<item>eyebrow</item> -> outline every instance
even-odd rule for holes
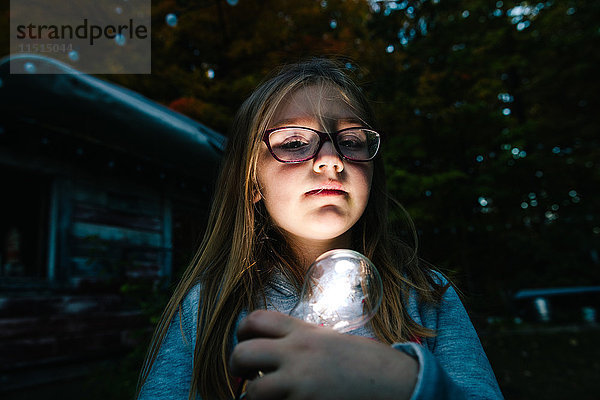
[[[302,125],[302,122],[312,121],[312,117],[306,116],[308,117],[303,117],[286,119],[278,121],[274,126],[298,125]],[[322,117],[326,120],[334,120],[339,123],[354,123],[363,126],[365,122],[360,119],[352,117],[344,118],[329,117],[325,116],[327,117]]]

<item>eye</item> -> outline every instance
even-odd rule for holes
[[[309,145],[309,143],[306,139],[299,137],[290,137],[292,138],[288,138],[283,142],[278,144],[277,147],[286,150],[291,150],[300,149],[304,147]]]
[[[365,147],[366,140],[365,139],[365,135],[360,132],[362,131],[351,131],[343,134],[338,137],[338,144],[343,147],[353,149]]]
[[[286,152],[302,152],[311,147],[314,144],[315,138],[318,142],[318,135],[311,131],[300,127],[291,127],[289,128],[283,128],[273,131],[269,137],[270,145],[274,150]]]

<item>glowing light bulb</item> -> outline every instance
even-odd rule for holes
[[[369,321],[375,314],[381,303],[383,295],[382,281],[376,268],[368,258],[356,251],[345,249],[336,249],[324,253],[316,259],[307,271],[299,301],[291,311],[289,315],[314,324],[330,327],[341,333],[347,332],[360,327]],[[235,400],[244,399],[246,394],[243,390],[245,383],[239,385]]]
[[[339,332],[347,332],[362,326],[372,318],[381,303],[383,290],[381,279],[377,270],[370,260],[362,254],[352,250],[344,249],[335,249],[327,252],[318,257],[307,272],[299,301],[289,314],[310,323],[330,327]]]

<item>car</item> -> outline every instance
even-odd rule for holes
[[[520,290],[512,297],[516,307],[518,318],[520,318],[525,322],[534,322],[564,324],[598,324],[598,319],[597,312],[600,308],[600,286],[580,286],[576,287],[565,287],[530,289],[524,289]]]

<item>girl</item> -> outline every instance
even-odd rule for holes
[[[146,399],[181,398],[232,399],[242,378],[251,378],[246,387],[248,399],[380,399],[503,398],[476,334],[457,295],[443,276],[427,267],[416,257],[416,251],[389,234],[383,162],[378,155],[380,142],[371,109],[358,87],[332,61],[317,59],[284,67],[246,100],[235,117],[204,240],[161,317],[141,373],[138,397]],[[318,255],[335,248],[350,248],[365,254],[378,267],[384,286],[384,299],[378,312],[369,325],[345,335],[286,316],[296,303],[306,269]]]

